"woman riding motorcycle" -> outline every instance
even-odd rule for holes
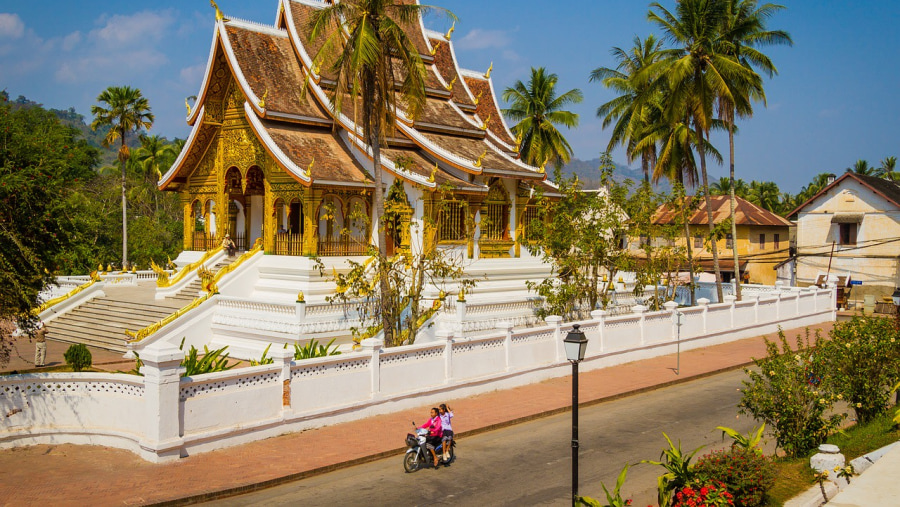
[[[428,430],[428,436],[426,440],[427,445],[426,446],[433,456],[434,462],[434,466],[437,467],[439,462],[435,449],[440,445],[443,434],[441,419],[439,410],[436,408],[432,408],[430,413],[431,417],[428,422],[419,427]]]

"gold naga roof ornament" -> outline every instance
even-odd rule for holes
[[[190,117],[192,113],[192,110],[187,97],[185,99],[185,105],[187,112],[187,116]]]
[[[455,20],[452,25],[448,31],[444,36],[444,40],[450,41],[453,33],[455,30]]]
[[[492,118],[492,114],[490,112],[485,120],[484,120],[482,125],[478,127],[480,131],[481,130],[484,131],[488,129],[488,124]]]
[[[458,78],[458,76],[455,76],[451,82],[445,87],[447,90],[448,91],[452,91],[454,85]]]
[[[473,165],[476,167],[482,167],[482,165],[483,161],[487,154],[487,150],[485,150],[477,159],[474,163]]]
[[[444,41],[437,41],[429,52],[431,56],[435,56],[438,49],[443,42]]]
[[[268,96],[268,89],[266,88],[263,95],[262,96],[259,100],[258,102],[258,106],[262,109],[266,109],[266,100]]]
[[[211,6],[215,9],[216,13],[216,21],[229,21],[224,16],[222,12],[219,7],[215,1],[216,0],[210,0],[210,2]]]
[[[484,77],[486,79],[490,79],[493,67],[493,63],[492,61],[487,71],[485,72]]]
[[[430,184],[431,183],[434,183],[436,174],[439,168],[437,163],[435,163],[434,167],[433,167],[428,180]]]
[[[310,163],[307,167],[305,171],[305,176],[310,179],[311,179],[311,172],[315,162],[315,158],[313,157]]]
[[[543,162],[539,168],[538,172],[541,174],[545,174],[546,170],[546,162]]]
[[[482,89],[474,99],[474,103],[476,106],[479,105],[481,99],[483,95],[484,91]]]

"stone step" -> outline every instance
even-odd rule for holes
[[[106,331],[93,328],[82,328],[59,325],[52,327],[55,322],[48,325],[47,339],[69,343],[79,343],[108,350],[119,351],[126,351],[127,336],[123,333],[110,333]]]
[[[80,306],[80,308],[91,308],[99,310],[104,310],[112,312],[145,312],[155,314],[167,314],[172,312],[175,307],[169,302],[162,304],[158,304],[161,302],[151,302],[113,300],[106,298],[96,298]]]
[[[85,312],[80,308],[53,322],[64,322],[72,324],[70,325],[98,328],[106,327],[118,330],[128,329],[132,331],[146,327],[165,318],[168,314],[161,317],[149,316],[131,315],[126,318],[110,318]]]

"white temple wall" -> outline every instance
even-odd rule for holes
[[[142,353],[144,376],[86,373],[12,375],[0,378],[0,411],[8,416],[0,432],[0,446],[5,448],[38,443],[93,443],[128,449],[151,461],[162,461],[281,434],[348,421],[465,396],[523,385],[570,374],[561,342],[574,323],[562,324],[560,317],[549,317],[545,326],[515,331],[509,324],[499,323],[495,332],[476,337],[456,338],[445,330],[435,342],[385,349],[378,340],[364,340],[362,351],[294,363],[290,350],[274,349],[275,364],[179,379],[181,351],[165,343]],[[736,304],[732,296],[726,302],[684,310],[680,334],[672,310],[647,313],[639,306],[634,314],[609,318],[604,311],[595,311],[592,319],[579,322],[589,341],[583,371],[674,353],[677,347],[688,350],[765,334],[835,320],[835,290],[815,289],[785,293],[778,291]]]

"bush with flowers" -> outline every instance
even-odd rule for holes
[[[729,449],[712,452],[701,457],[693,468],[698,477],[704,477],[724,482],[727,491],[731,494],[736,505],[751,507],[765,505],[767,492],[774,486],[776,477],[776,468],[771,459],[762,455],[757,449],[738,446],[734,446]]]
[[[727,491],[726,485],[719,481],[713,480],[696,480],[691,483],[675,491],[671,507],[730,507],[735,505],[732,494]]]
[[[860,423],[866,423],[887,410],[890,399],[890,387],[897,381],[900,374],[900,342],[895,324],[891,319],[876,317],[858,316],[849,321],[836,324],[830,334],[832,339],[822,344],[819,352],[827,366],[828,375],[825,379],[826,387],[838,397],[847,401]]]
[[[836,398],[825,391],[821,383],[826,370],[822,355],[814,352],[823,342],[818,332],[812,340],[807,329],[806,336],[798,335],[795,350],[792,350],[783,332],[779,330],[779,341],[766,341],[767,357],[754,361],[759,370],[747,369],[749,380],[745,380],[739,407],[741,412],[767,424],[774,434],[777,446],[781,448],[791,457],[800,457],[821,444],[831,432],[837,429],[843,415],[826,415]]]

